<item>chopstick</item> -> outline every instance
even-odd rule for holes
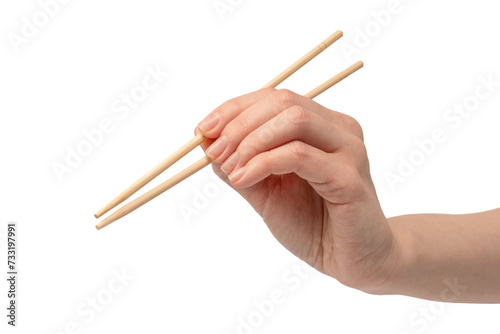
[[[123,202],[148,183],[184,156],[193,149],[202,143],[206,138],[200,135],[197,135],[164,160],[135,182],[95,214],[94,215],[96,219]]]
[[[330,36],[317,46],[281,73],[272,80],[261,88],[275,87],[281,83],[290,76],[322,52],[343,36],[342,31],[337,31]]]
[[[97,224],[96,227],[99,230],[135,210],[180,182],[210,164],[210,159],[206,156],[195,163],[153,189],[127,204],[122,207]]]
[[[123,217],[153,199],[172,187],[200,170],[210,164],[210,159],[206,156],[174,176],[136,199],[125,205],[96,225],[96,228],[99,230],[117,220]],[[317,87],[306,94],[304,96],[312,99],[363,67],[363,62],[359,61],[354,64]]]
[[[126,200],[145,185],[175,163],[193,149],[199,145],[206,139],[200,134],[198,134],[184,145],[160,163],[121,193],[96,213],[94,214],[95,218],[98,218]],[[321,43],[265,85],[261,88],[275,87],[286,79],[331,45],[336,41],[343,36],[342,31],[337,31]]]
[[[364,64],[362,61],[358,61],[349,67],[339,73],[333,77],[304,95],[306,97],[313,99],[325,91],[346,78],[364,66]]]

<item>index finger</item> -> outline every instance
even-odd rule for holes
[[[229,100],[218,107],[208,115],[198,124],[198,128],[203,136],[209,138],[217,138],[227,123],[233,119],[246,109],[260,100],[273,93],[277,89],[271,88],[264,88]]]

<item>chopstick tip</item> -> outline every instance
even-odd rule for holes
[[[97,230],[100,230],[108,225],[109,224],[103,224],[104,221],[102,221],[97,224],[95,226]]]

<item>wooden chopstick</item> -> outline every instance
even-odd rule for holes
[[[346,78],[355,72],[363,67],[364,65],[362,61],[358,61],[338,74],[333,77],[303,96],[313,99],[317,96],[333,86]]]
[[[210,164],[210,159],[206,156],[195,163],[161,184],[136,199],[125,205],[97,224],[96,227],[99,230],[133,211],[153,199],[172,187],[193,174]]]
[[[210,159],[206,156],[195,163],[174,176],[136,199],[125,205],[96,225],[96,228],[99,230],[133,211],[161,194],[172,187],[200,170],[210,164]],[[306,94],[304,96],[312,99],[363,67],[363,63],[359,61],[349,67]]]
[[[343,35],[342,31],[337,31],[301,58],[261,88],[275,87],[281,83],[290,76],[306,64],[313,59],[323,51],[330,46],[336,41],[342,37]]]
[[[94,216],[98,218],[130,197],[133,194],[161,173],[180,159],[190,151],[194,148],[202,143],[206,139],[203,137],[196,136],[164,160],[135,182],[124,191],[115,198],[103,208],[97,212]]]
[[[196,147],[202,143],[205,139],[202,134],[198,134],[175,152],[161,162],[151,170],[130,186],[102,208],[98,212],[94,214],[95,218],[99,218],[110,210],[123,202],[148,183]],[[331,45],[336,41],[343,36],[342,31],[337,31],[330,36],[317,46],[277,76],[262,88],[275,87],[286,79]]]

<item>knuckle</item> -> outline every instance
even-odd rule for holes
[[[349,132],[351,133],[362,140],[363,140],[363,131],[361,126],[357,120],[350,116],[346,115],[345,114],[344,121],[346,126]]]
[[[242,138],[244,138],[244,134],[247,133],[248,121],[243,117],[239,116],[234,119],[227,124],[222,131],[220,136],[225,136],[227,143],[228,147],[232,147],[233,148],[237,147],[240,143]]]
[[[261,165],[264,169],[268,170],[272,170],[272,162],[271,155],[269,154],[261,154],[263,155],[259,155],[257,160],[260,166]]]
[[[348,197],[353,197],[353,199],[359,194],[363,192],[364,186],[363,182],[358,170],[355,165],[349,164],[345,164],[342,169],[341,177],[335,177],[333,190],[334,188],[335,195],[345,199]]]
[[[273,165],[272,157],[270,153],[271,152],[265,152],[261,154],[259,154],[251,158],[246,162],[246,166],[250,168],[257,166],[261,169],[268,171],[272,173]]]
[[[309,111],[306,109],[300,106],[292,106],[284,111],[283,116],[290,119],[292,123],[299,127],[301,127],[310,124],[312,117]]]
[[[351,141],[350,142],[352,149],[356,154],[359,154],[366,153],[366,147],[364,143],[359,137],[355,136],[353,136]]]
[[[307,145],[299,141],[292,141],[289,146],[290,153],[296,158],[302,160],[302,159],[306,159],[308,158],[310,153],[309,149]]]
[[[274,138],[275,134],[271,129],[265,128],[263,129],[259,129],[250,133],[243,139],[238,148],[238,153],[242,158],[242,156],[246,157],[250,157],[255,155],[266,147],[267,143],[272,142]]]
[[[264,129],[259,129],[259,130],[252,133],[250,138],[249,139],[253,144],[254,142],[254,146],[266,146],[266,143],[272,142],[275,138],[275,133],[272,129],[266,128],[262,128]]]
[[[214,111],[219,114],[219,116],[226,114],[233,114],[238,111],[240,110],[241,106],[237,99],[230,99],[222,104],[222,105]]]
[[[236,133],[245,133],[248,126],[248,122],[244,117],[240,116],[239,116],[234,119],[228,123],[222,132],[222,134],[227,134],[225,135]]]
[[[237,148],[236,151],[240,160],[246,160],[250,157],[254,156],[256,154],[257,150],[253,144],[252,145],[252,141],[247,141],[249,140],[244,139]]]
[[[289,90],[285,89],[279,89],[274,92],[273,95],[274,100],[284,109],[285,109],[295,104],[297,98],[296,94]]]

